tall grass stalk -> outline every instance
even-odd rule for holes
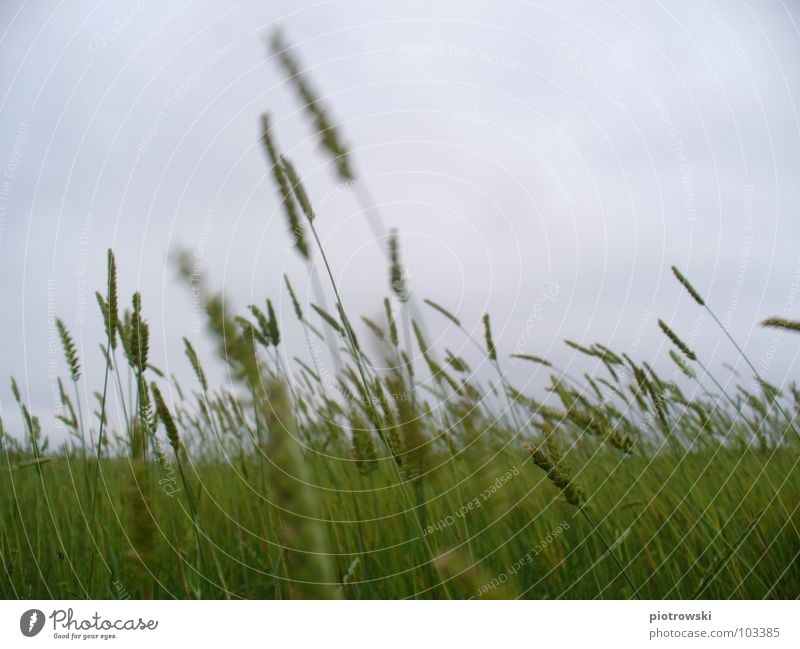
[[[769,399],[769,384],[763,379],[761,375],[742,348],[707,303],[694,288],[683,274],[673,265],[672,270],[676,278],[684,287],[698,304],[703,307],[734,347],[740,355],[752,372],[757,382],[768,398],[785,418],[790,429],[794,432],[796,436],[800,435],[795,427],[793,418],[788,414],[778,400]]]

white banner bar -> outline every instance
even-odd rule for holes
[[[189,601],[4,601],[0,603],[0,647],[98,646],[127,647],[184,647],[195,641],[202,647],[232,646],[298,647],[407,649],[425,647],[526,647],[531,646],[644,647],[701,646],[718,647],[800,647],[800,603],[751,601],[482,601],[436,602],[402,601],[299,602],[281,601]]]

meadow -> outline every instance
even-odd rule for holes
[[[320,292],[313,302],[301,305],[287,276],[283,286],[293,306],[292,318],[277,318],[271,299],[232,314],[209,278],[197,279],[187,257],[178,258],[178,269],[197,291],[218,356],[201,360],[191,340],[181,340],[192,382],[166,375],[149,361],[150,328],[143,295],[118,296],[116,257],[108,250],[107,277],[98,279],[97,313],[106,327],[99,349],[105,370],[102,385],[87,387],[73,336],[61,320],[57,324],[67,371],[58,383],[60,408],[54,415],[68,432],[68,440],[55,446],[45,433],[52,425],[33,416],[13,378],[11,389],[21,413],[23,430],[0,429],[0,596],[7,599],[134,598],[572,598],[793,598],[800,596],[800,449],[797,425],[800,391],[796,385],[774,386],[764,381],[746,356],[741,357],[752,373],[739,378],[710,369],[666,322],[658,323],[671,348],[674,372],[662,377],[649,364],[597,343],[564,342],[589,360],[592,370],[577,377],[544,358],[521,354],[505,359],[495,346],[489,314],[479,323],[464,323],[447,307],[424,298],[406,280],[397,233],[385,236],[387,295],[382,319],[355,318],[343,302],[315,226],[317,217],[298,171],[282,153],[266,115],[259,132],[296,253],[304,258]],[[349,154],[295,61],[277,37],[272,44],[341,180],[364,192]],[[428,344],[426,330],[437,319],[450,324],[474,350],[479,363]],[[285,348],[282,331],[301,329],[309,346],[301,358]],[[530,367],[529,388],[520,391],[506,377],[509,362]],[[713,310],[676,267],[672,273],[700,309],[716,320]],[[800,323],[772,318],[763,324],[796,334]],[[227,382],[212,386],[206,368],[222,364]]]

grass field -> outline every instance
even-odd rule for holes
[[[0,481],[0,596],[7,598],[790,598],[800,597],[800,450],[797,427],[800,393],[795,385],[772,387],[754,373],[738,386],[712,372],[665,322],[658,323],[673,348],[674,372],[661,377],[647,364],[598,344],[566,343],[591,361],[592,371],[577,378],[539,357],[498,355],[487,314],[480,341],[444,306],[419,299],[407,284],[396,235],[388,236],[386,314],[379,322],[363,318],[357,328],[340,295],[315,227],[315,214],[296,170],[280,152],[266,117],[262,126],[265,150],[295,246],[324,293],[311,305],[299,304],[288,277],[284,285],[295,314],[279,321],[269,300],[239,316],[226,311],[223,298],[194,276],[186,258],[179,262],[183,275],[197,286],[219,358],[200,359],[190,341],[183,341],[192,384],[166,376],[149,362],[149,326],[140,294],[124,300],[117,294],[117,265],[111,250],[97,303],[107,336],[100,345],[105,381],[87,387],[76,347],[64,323],[57,324],[69,373],[59,382],[61,409],[55,414],[69,435],[58,447],[45,434],[53,422],[34,418],[13,380],[12,391],[22,414],[23,430],[2,430]],[[290,58],[282,58],[344,182],[357,179],[346,152]],[[425,323],[438,318],[449,323],[480,355],[479,366],[427,342]],[[505,374],[510,362],[529,366],[535,389],[517,391]],[[293,359],[280,334],[291,327],[303,330],[309,352]],[[222,362],[230,381],[210,386],[204,367]],[[684,276],[673,270],[698,307],[715,316]],[[774,320],[767,324],[793,331],[798,323]]]
[[[338,596],[350,598],[444,597],[625,598],[634,596],[616,561],[620,562],[642,598],[796,598],[799,592],[797,454],[722,451],[660,458],[650,463],[633,457],[622,461],[605,452],[578,475],[593,491],[589,505],[597,531],[549,485],[544,475],[511,448],[486,463],[447,462],[424,479],[427,548],[417,529],[416,512],[408,513],[390,470],[379,470],[365,479],[344,462],[313,459],[311,469],[322,522],[316,523],[327,557],[317,558],[303,553],[316,550],[310,523],[286,514],[278,501],[267,502],[260,480],[270,462],[247,458],[193,467],[187,479],[198,492],[197,537],[183,490],[171,498],[158,485],[155,467],[138,467],[123,459],[104,461],[94,525],[82,488],[87,469],[61,457],[47,463],[41,481],[35,471],[3,472],[2,594],[3,598],[228,597],[260,598]],[[328,572],[338,585],[329,587],[295,582],[298,574],[314,581]],[[484,501],[481,495],[513,467],[520,471]],[[474,497],[482,504],[464,511]],[[607,556],[610,543],[617,561]]]
[[[217,295],[205,298],[211,327],[235,384],[214,390],[190,342],[183,342],[196,379],[190,387],[165,378],[147,362],[148,328],[137,295],[123,317],[110,317],[107,373],[92,417],[83,415],[66,386],[82,381],[80,363],[66,327],[60,327],[71,377],[60,384],[63,409],[58,416],[70,433],[69,441],[53,450],[13,384],[25,424],[24,437],[3,434],[0,548],[3,570],[0,592],[4,598],[295,597],[399,598],[404,597],[658,598],[797,597],[800,580],[800,502],[796,416],[800,395],[793,385],[784,392],[764,383],[755,391],[709,393],[693,368],[699,361],[675,353],[677,373],[691,382],[691,392],[601,345],[577,348],[599,362],[595,374],[573,379],[543,359],[520,357],[550,385],[542,401],[517,391],[506,380],[486,323],[485,355],[497,378],[481,384],[463,359],[450,355],[438,362],[415,323],[416,348],[403,349],[389,299],[386,322],[368,325],[387,351],[380,372],[365,355],[344,318],[325,315],[316,328],[298,306],[297,323],[322,345],[322,327],[338,339],[342,370],[327,382],[301,360],[290,376],[281,357],[280,327],[271,308],[251,310],[252,320],[228,318]],[[110,293],[99,299],[108,320],[116,304],[113,257],[109,252]]]

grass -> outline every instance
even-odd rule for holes
[[[659,321],[677,368],[670,378],[604,345],[564,342],[592,362],[592,371],[576,378],[538,355],[515,354],[512,361],[528,363],[540,389],[526,394],[510,384],[486,314],[480,342],[448,308],[425,298],[423,311],[403,272],[397,232],[388,237],[385,322],[364,319],[365,333],[357,333],[317,233],[315,213],[298,169],[281,153],[266,117],[260,134],[296,250],[307,262],[320,302],[304,310],[285,277],[295,319],[279,321],[270,299],[238,316],[227,312],[224,300],[193,274],[219,358],[201,360],[188,338],[181,341],[194,379],[190,386],[165,375],[148,361],[149,327],[141,294],[120,314],[115,256],[109,251],[104,293],[96,295],[107,335],[100,348],[106,371],[93,404],[79,398],[91,393],[69,330],[57,321],[72,391],[59,382],[62,410],[56,414],[70,436],[55,448],[11,381],[11,391],[21,411],[22,431],[0,431],[0,595],[4,598],[655,598],[797,598],[800,594],[800,453],[796,426],[800,392],[794,384],[776,388],[755,375],[748,387],[723,385],[667,323]],[[276,38],[273,45],[320,133],[341,180],[357,181],[352,160],[285,44]],[[448,319],[476,350],[491,379],[448,350],[436,350],[427,343],[424,316]],[[309,352],[291,362],[281,332],[290,327],[302,327]],[[231,383],[212,386],[203,365],[221,362]],[[702,309],[715,313],[676,268],[675,276]],[[800,326],[783,318],[764,322],[794,333]],[[329,288],[325,296],[313,256],[320,257]],[[331,350],[334,372],[321,357]],[[373,337],[375,345],[363,346],[360,335]]]
[[[5,598],[112,598],[118,582],[134,597],[193,598],[286,598],[325,588],[348,598],[444,597],[443,578],[428,568],[422,541],[406,524],[407,512],[390,469],[382,465],[366,479],[348,462],[308,453],[309,491],[320,513],[320,520],[301,518],[291,487],[286,494],[259,479],[267,461],[248,454],[229,462],[197,461],[187,473],[189,488],[198,491],[199,542],[182,486],[167,482],[126,458],[102,459],[102,492],[94,529],[90,528],[81,488],[81,466],[68,457],[55,457],[43,467],[42,480],[32,468],[4,469],[1,497],[3,578],[0,593]],[[762,453],[721,449],[716,453],[628,460],[626,467],[613,457],[596,458],[578,473],[583,483],[592,486],[590,502],[602,532],[642,598],[796,598],[800,574],[798,562],[797,460],[791,452]],[[452,597],[478,597],[482,586],[502,574],[508,575],[505,596],[537,598],[629,598],[634,594],[601,538],[522,453],[502,452],[481,463],[474,448],[472,463],[443,464],[425,477],[427,519],[426,538],[437,554],[463,554],[468,580],[447,582]],[[318,526],[328,568],[302,578],[315,551],[308,547],[316,537],[303,535],[303,522]],[[483,495],[514,466],[520,471],[483,501]],[[512,576],[509,569],[544,543],[545,547]],[[566,522],[570,527],[547,544],[546,538]],[[476,497],[481,504],[465,509]],[[90,569],[97,573],[89,586]]]

